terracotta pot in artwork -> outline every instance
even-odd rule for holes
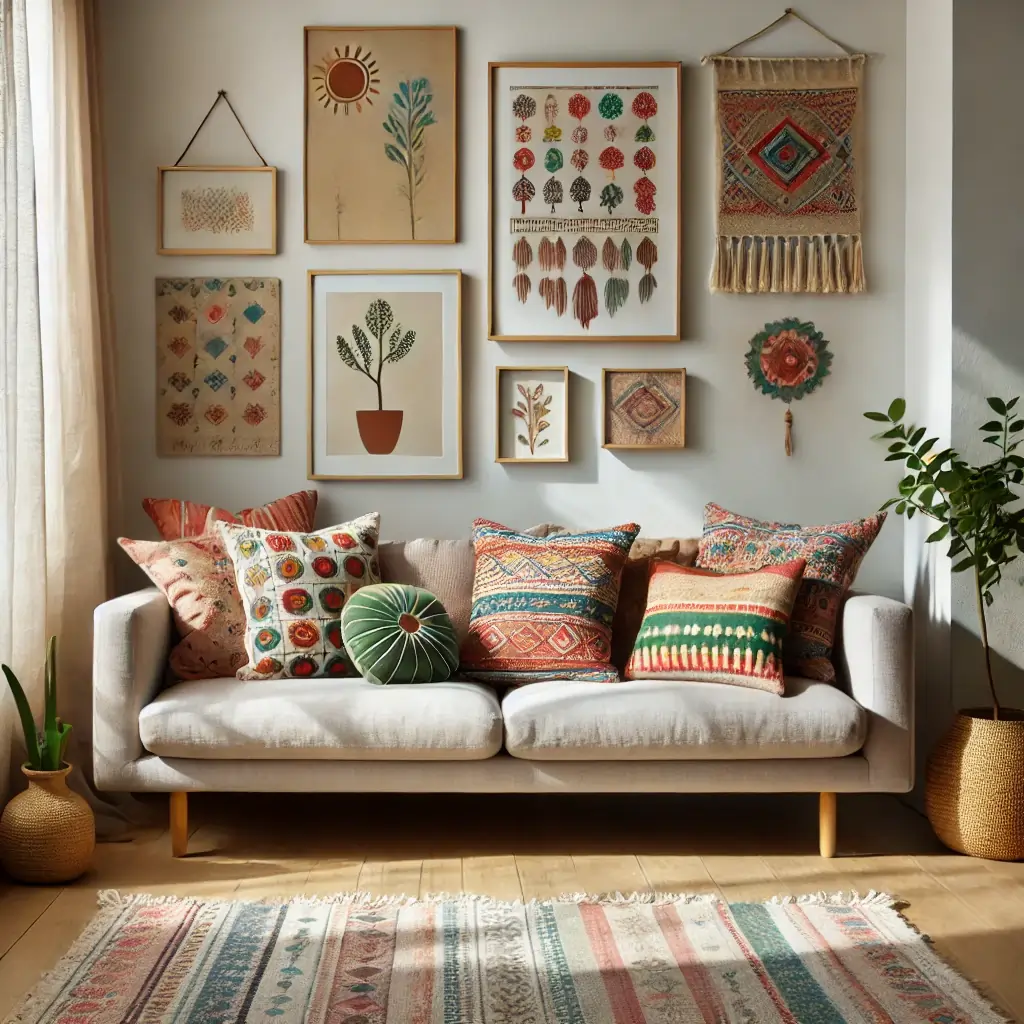
[[[403,410],[357,410],[356,415],[359,434],[367,453],[375,455],[387,455],[393,452],[398,442],[402,430],[404,414]]]
[[[68,788],[66,780],[72,769],[66,764],[58,771],[34,771],[23,765],[22,770],[29,782],[29,787],[9,802],[0,820],[0,864],[13,879],[21,882],[50,884],[67,882],[79,876],[89,868],[95,844],[95,828],[93,811],[82,797]]]

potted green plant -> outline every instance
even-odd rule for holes
[[[1010,860],[1024,856],[1024,711],[1001,706],[993,677],[986,610],[993,602],[1005,568],[1019,556],[1024,540],[1024,514],[1016,488],[1024,479],[1024,456],[1017,454],[1024,422],[1015,412],[1019,398],[1007,401],[992,396],[986,400],[996,417],[980,425],[984,443],[996,449],[992,461],[972,466],[954,448],[944,447],[922,427],[904,422],[906,403],[899,397],[884,412],[865,412],[867,419],[887,425],[878,438],[889,442],[887,461],[903,462],[907,473],[898,484],[899,495],[883,504],[910,519],[919,514],[933,520],[937,526],[925,539],[931,543],[947,543],[954,573],[971,572],[977,601],[982,652],[991,705],[959,710],[951,727],[931,753],[926,772],[926,811],[937,836],[951,848],[974,856]]]
[[[366,326],[376,343],[375,351],[365,331],[357,325],[352,326],[353,344],[338,334],[337,346],[340,357],[347,366],[368,378],[376,387],[378,405],[376,409],[356,411],[357,425],[361,441],[368,454],[391,454],[397,445],[403,425],[404,410],[384,409],[382,384],[383,368],[387,363],[396,363],[408,355],[416,340],[416,333],[413,329],[403,333],[400,323],[387,338],[394,322],[393,310],[388,302],[379,298],[371,301],[364,319]]]
[[[25,692],[13,671],[4,663],[2,669],[14,698],[22,725],[28,759],[21,768],[29,783],[28,788],[10,801],[0,818],[0,863],[12,878],[24,882],[53,883],[69,881],[83,873],[90,864],[95,844],[95,824],[92,810],[82,797],[68,788],[67,778],[73,768],[63,760],[71,728],[57,716],[56,637],[51,637],[47,645],[43,728],[38,730]]]

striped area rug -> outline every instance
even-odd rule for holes
[[[374,900],[358,894],[275,902],[219,902],[101,894],[101,910],[58,967],[42,982],[10,1021],[64,1024],[226,1024],[230,1022],[357,1024],[840,1024],[986,1024],[1004,1021],[965,981],[939,959],[882,894],[813,896],[762,903],[725,903],[708,896],[568,897],[558,901],[504,903],[481,897]]]

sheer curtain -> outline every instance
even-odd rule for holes
[[[24,99],[16,138],[11,138],[6,108],[3,135],[5,167],[19,153],[28,176],[9,200],[10,184],[5,176],[5,211],[17,207],[18,244],[12,244],[10,223],[3,252],[7,313],[1,345],[4,355],[0,448],[6,475],[0,535],[0,652],[35,696],[39,695],[45,635],[58,634],[60,714],[73,725],[71,759],[87,778],[90,774],[92,611],[110,595],[110,513],[116,502],[112,388],[114,347],[108,277],[105,194],[102,163],[95,3],[91,0],[28,0],[26,31],[26,0],[0,0],[0,31],[11,38],[15,55],[13,81]],[[3,735],[7,742],[14,726],[5,695]],[[31,227],[33,153],[37,224]],[[23,70],[26,48],[32,65],[28,86]],[[17,301],[12,304],[12,268]],[[0,91],[8,96],[6,73]],[[0,751],[0,768],[10,762]]]

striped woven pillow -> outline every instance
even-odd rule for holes
[[[157,527],[164,541],[216,533],[215,523],[219,521],[266,529],[294,532],[309,532],[313,530],[318,496],[317,490],[303,490],[273,501],[264,506],[243,509],[236,514],[225,509],[183,499],[143,498],[143,508]]]
[[[780,694],[784,692],[782,653],[785,634],[806,563],[800,559],[750,572],[725,575],[663,561],[652,561],[646,611],[624,676],[628,679],[678,679],[736,684]]]

